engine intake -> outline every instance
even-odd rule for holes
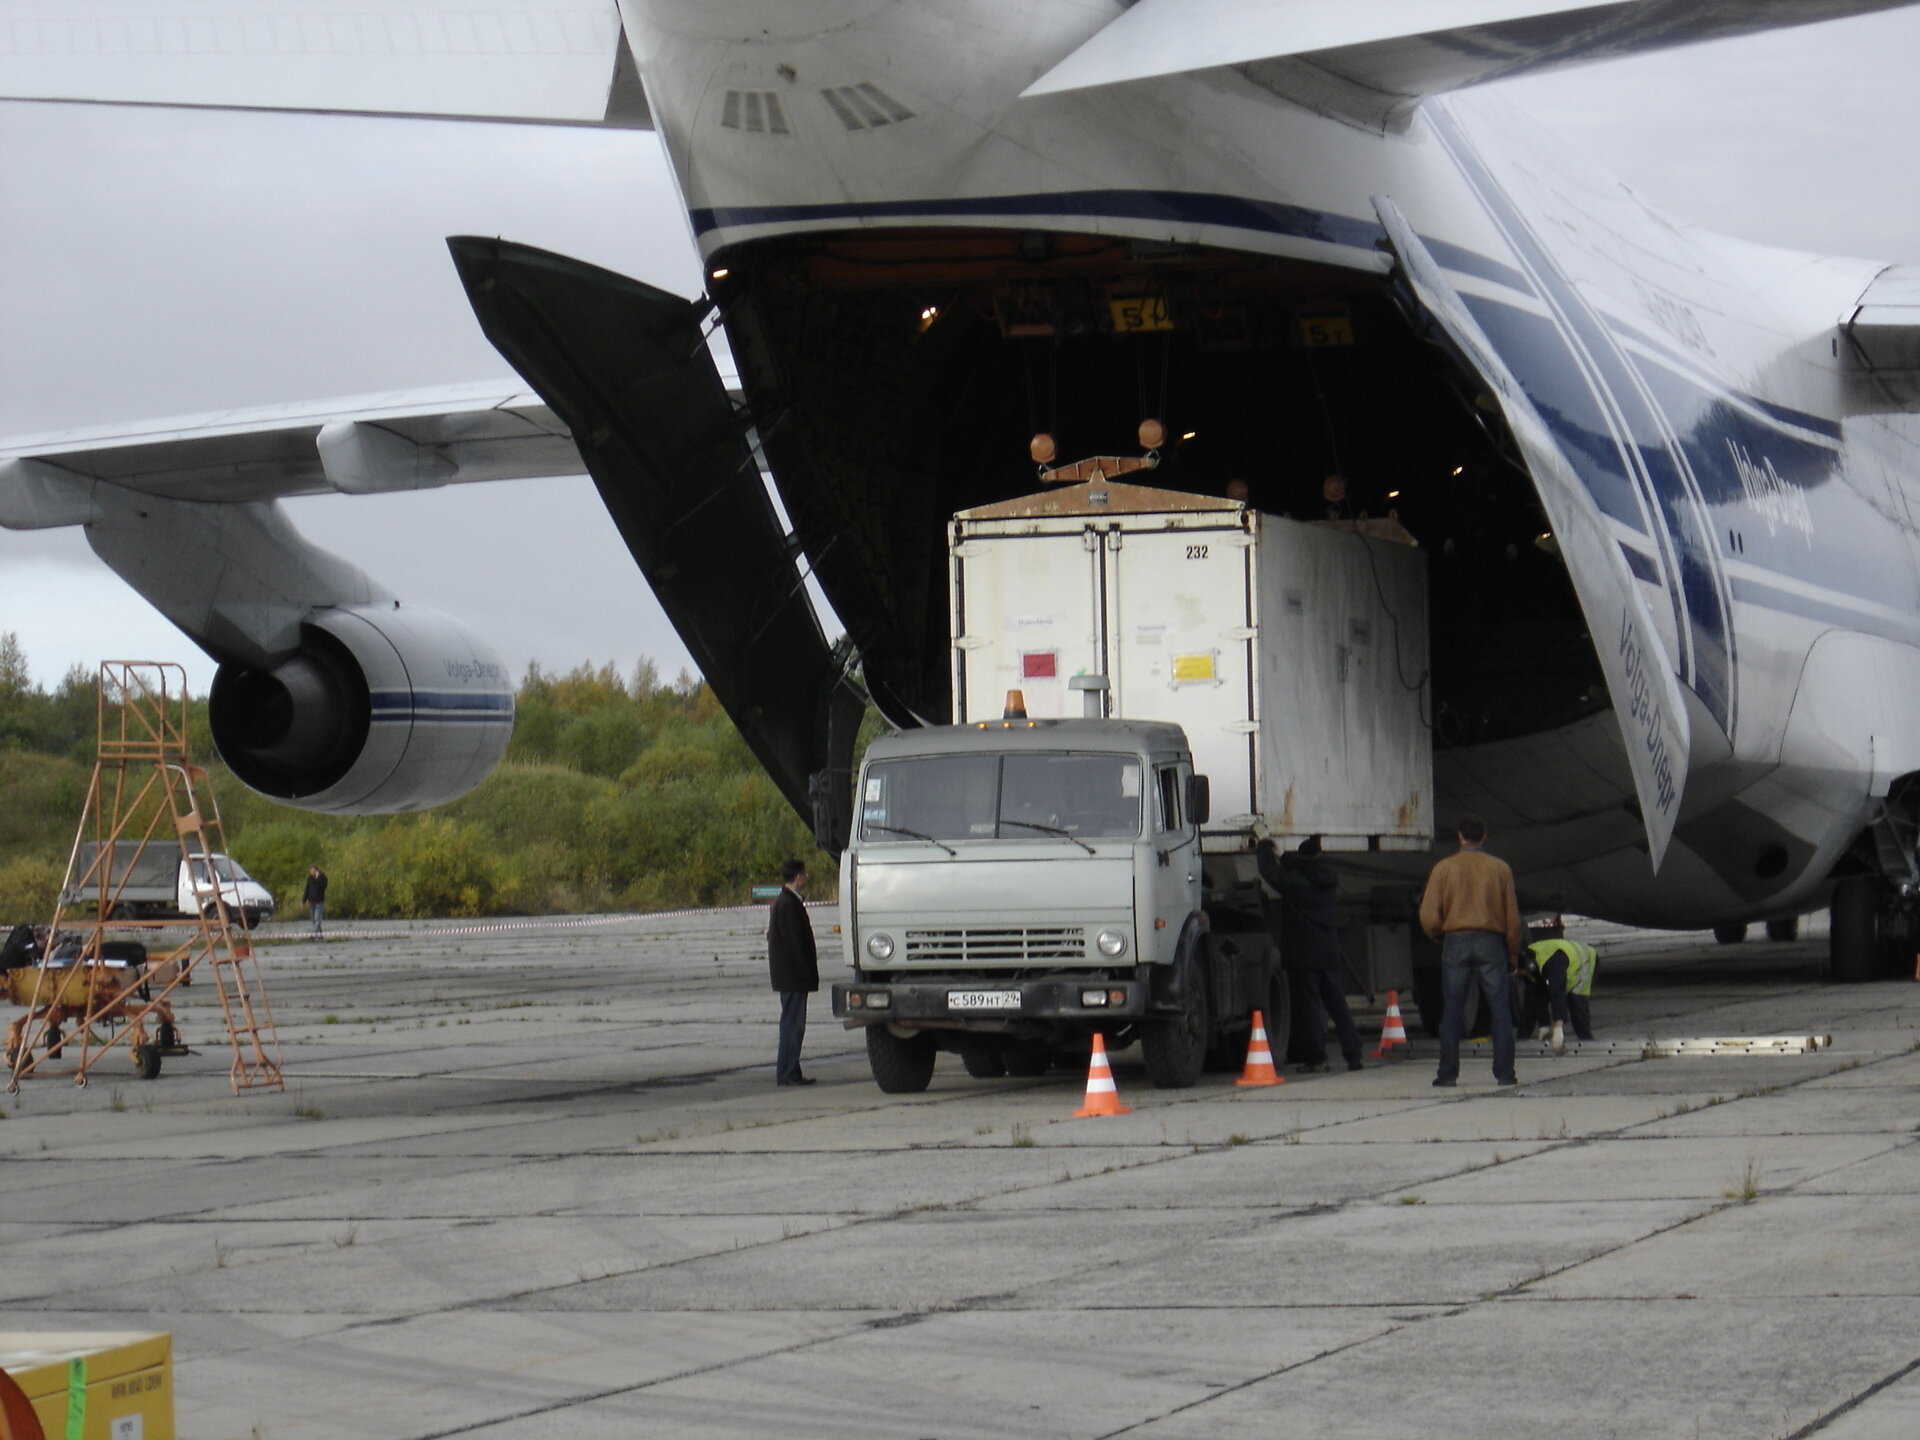
[[[509,678],[491,651],[449,616],[396,606],[317,609],[305,619],[300,649],[267,668],[222,663],[210,692],[209,715],[215,745],[235,776],[258,793],[299,808],[338,813],[386,813],[427,809],[460,797],[484,779],[503,756],[512,733],[514,706]]]

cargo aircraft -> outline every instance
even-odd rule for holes
[[[1688,228],[1565,153],[1485,86],[1487,81],[1894,7],[1896,0],[618,0],[394,0],[385,4],[5,0],[0,13],[0,93],[15,98],[295,109],[654,128],[670,160],[710,284],[695,300],[501,238],[448,242],[479,322],[531,391],[472,388],[184,421],[0,446],[0,525],[85,527],[94,550],[219,663],[211,717],[221,754],[247,784],[290,805],[347,812],[425,808],[477,784],[506,747],[513,687],[481,639],[302,540],[278,500],[587,471],[697,663],[778,785],[830,848],[844,843],[860,689],[898,726],[953,713],[946,542],[951,515],[1035,489],[1028,442],[1042,432],[1068,457],[1123,451],[1146,419],[1166,427],[1154,484],[1217,496],[1236,480],[1261,510],[1320,519],[1328,503],[1395,517],[1430,556],[1431,628],[1426,700],[1438,814],[1484,813],[1531,901],[1640,925],[1740,929],[1832,905],[1834,973],[1858,981],[1912,960],[1920,809],[1920,456],[1909,414],[1920,395],[1920,269],[1775,250]],[[813,575],[847,630],[830,645],[804,592]],[[1395,878],[1391,856],[1346,856],[1359,882]],[[739,369],[736,391],[709,358],[718,326]]]

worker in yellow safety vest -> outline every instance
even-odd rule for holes
[[[1594,1039],[1591,1026],[1590,997],[1597,966],[1597,953],[1593,946],[1565,937],[1563,924],[1558,918],[1546,925],[1530,928],[1533,938],[1522,958],[1521,970],[1526,992],[1525,1013],[1519,1030],[1535,1039],[1548,1039],[1556,1053],[1565,1049],[1565,1027],[1570,1023],[1577,1038],[1588,1041]]]

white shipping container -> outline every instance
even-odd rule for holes
[[[1283,520],[1231,501],[1097,479],[963,512],[954,518],[950,551],[956,721],[998,719],[1008,690],[1021,689],[1033,718],[1085,714],[1071,677],[1096,674],[1108,679],[1104,715],[1181,724],[1213,789],[1207,849],[1241,849],[1257,816],[1280,838],[1322,833],[1329,849],[1426,849],[1433,829],[1425,556],[1410,543],[1366,537],[1352,528]]]

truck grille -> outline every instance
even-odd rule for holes
[[[1011,926],[934,930],[907,930],[904,957],[908,963],[997,963],[1024,964],[1063,961],[1083,961],[1086,956],[1085,932],[1083,927]]]

